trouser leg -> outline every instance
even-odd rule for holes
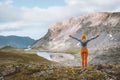
[[[85,67],[87,67],[87,63],[88,61],[87,60],[88,56],[88,52],[86,52],[85,55]]]
[[[85,54],[83,53],[81,53],[82,63],[82,67],[85,67]]]

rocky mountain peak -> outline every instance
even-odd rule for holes
[[[84,32],[87,36],[87,38],[90,38],[98,34],[100,34],[100,37],[94,40],[89,43],[88,42],[89,56],[89,63],[91,60],[91,63],[100,63],[101,58],[104,58],[104,62],[103,60],[101,63],[113,63],[111,62],[116,63],[114,62],[119,63],[120,61],[117,56],[120,56],[119,52],[120,48],[120,13],[118,12],[113,13],[103,12],[98,12],[100,13],[95,13],[81,16],[73,17],[67,20],[60,22],[54,24],[50,26],[48,32],[44,37],[39,40],[34,44],[32,46],[33,49],[46,50],[54,52],[58,52],[73,53],[79,53],[80,47],[79,42],[75,40],[70,38],[69,35],[73,35],[73,36],[78,38],[81,39],[82,32],[83,34]],[[80,54],[76,55],[79,56],[79,55]],[[109,55],[109,59],[108,57]],[[114,55],[114,59],[113,57]]]
[[[46,49],[54,49],[52,50],[56,49],[56,46],[60,46],[61,44],[61,49],[64,45],[65,44],[67,46],[66,44],[68,43],[70,44],[71,39],[67,36],[71,34],[75,36],[80,38],[80,36],[82,33],[86,33],[89,37],[90,36],[97,34],[102,34],[103,32],[106,33],[106,34],[111,32],[113,27],[119,27],[120,15],[119,13],[112,13],[102,12],[104,13],[98,12],[100,13],[95,13],[82,16],[74,17],[70,19],[66,20],[65,21],[56,23],[50,26],[50,27],[47,34],[42,38],[38,41],[39,42],[35,44],[31,47],[34,48],[38,48],[39,46],[43,46],[43,49],[44,47],[45,49],[44,44],[37,44],[40,42],[45,42],[45,45],[47,41],[47,45]],[[57,45],[58,44],[60,45]]]

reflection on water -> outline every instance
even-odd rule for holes
[[[47,59],[51,61],[59,62],[69,60],[74,60],[74,55],[70,54],[60,53],[52,53],[42,52],[38,52],[37,55]]]
[[[49,60],[53,60],[51,58],[51,54],[46,52],[38,52],[37,55],[38,55]]]

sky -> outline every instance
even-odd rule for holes
[[[98,12],[120,12],[120,0],[0,0],[0,35],[8,36],[9,35],[24,36],[28,36],[34,39],[38,39],[42,37],[47,33],[49,26],[55,23],[60,22],[64,20],[68,19],[75,16],[81,16],[81,15],[93,13]]]

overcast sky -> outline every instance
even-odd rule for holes
[[[74,16],[77,16],[91,13],[98,12],[119,12],[120,10],[120,0],[0,0],[0,35],[11,35],[24,36],[28,36],[35,39],[39,39],[41,37],[45,35],[50,25],[51,25],[54,23],[68,19]]]

